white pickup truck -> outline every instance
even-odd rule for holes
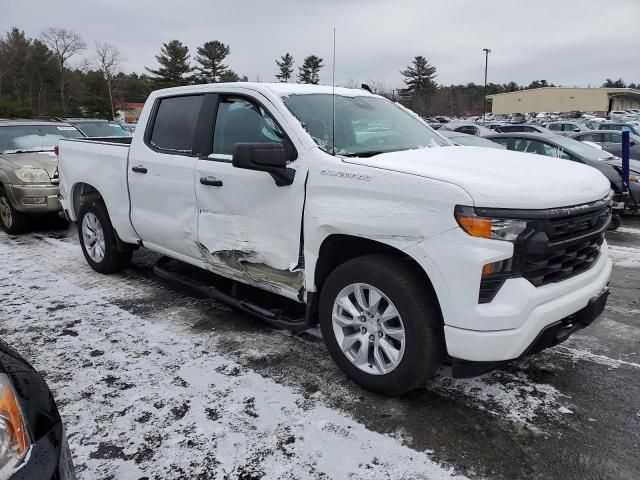
[[[590,167],[536,155],[473,147],[454,147],[408,109],[363,90],[301,85],[236,83],[181,87],[156,91],[148,98],[133,138],[116,141],[83,139],[60,141],[60,199],[67,216],[78,224],[80,240],[87,262],[98,272],[111,273],[125,268],[136,248],[145,247],[173,259],[195,266],[231,280],[234,285],[251,285],[305,305],[305,318],[286,320],[260,306],[237,300],[237,306],[290,329],[307,329],[319,323],[328,351],[346,374],[366,388],[385,394],[401,394],[423,383],[445,361],[451,361],[454,377],[474,376],[508,361],[559,343],[599,315],[606,304],[611,265],[604,236],[611,214],[610,183],[601,173]],[[234,288],[224,294],[211,286],[211,296],[234,302]]]

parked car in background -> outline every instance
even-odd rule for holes
[[[613,130],[622,131],[626,129],[638,137],[640,134],[640,128],[636,124],[629,122],[604,122],[599,125],[598,130]]]
[[[611,120],[620,120],[625,119],[629,117],[629,113],[626,111],[622,110],[619,110],[615,111],[611,111],[608,116]]]
[[[607,119],[602,117],[593,117],[595,118],[590,118],[585,121],[584,124],[587,128],[592,130],[596,130],[598,129],[600,124],[607,121]]]
[[[618,157],[622,157],[622,132],[614,130],[590,130],[592,131],[580,132],[569,137],[582,142],[592,142],[600,145],[602,149]],[[640,159],[640,136],[630,133],[630,158],[636,159]]]
[[[546,135],[530,133],[510,133],[508,134],[495,134],[485,137],[495,142],[503,145],[510,150],[526,153],[532,153],[552,157],[584,164],[599,170],[610,182],[612,190],[618,195],[622,194],[621,185],[622,179],[621,168],[614,162],[610,162],[616,158],[604,151],[589,146],[579,141],[559,135]],[[640,176],[636,176],[630,183],[630,187],[633,199],[626,207],[635,211],[635,203],[636,199],[640,200]],[[620,221],[617,217],[614,226]]]
[[[63,425],[54,399],[44,379],[26,360],[0,339],[0,478],[10,480],[75,480],[74,468]]]
[[[90,137],[106,138],[111,137],[130,137],[132,133],[127,130],[118,122],[101,119],[73,118],[66,118],[64,121],[78,128],[85,136]]]
[[[518,113],[516,113],[511,116],[510,122],[516,124],[520,123],[524,123],[527,119],[527,118],[524,114]]]
[[[58,157],[54,150],[61,138],[79,138],[84,136],[77,128],[67,123],[21,120],[0,122],[0,228],[11,235],[24,232],[30,227],[30,222],[36,215],[55,214],[60,210],[58,198]]]
[[[548,134],[551,133],[548,129],[542,126],[534,124],[506,124],[496,126],[493,130],[499,133],[521,132],[538,133],[544,133]]]
[[[448,130],[441,130],[439,133],[457,146],[473,146],[502,149],[506,149],[504,146],[482,137]]]
[[[442,130],[446,130],[473,135],[479,136],[483,136],[494,133],[493,131],[481,125],[470,122],[456,121],[452,121],[443,125]]]
[[[547,123],[546,127],[548,130],[555,134],[566,136],[582,131],[589,130],[582,124],[577,122],[557,121]]]

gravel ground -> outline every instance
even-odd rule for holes
[[[152,267],[158,256],[146,251],[136,252],[132,266],[119,275],[103,276],[92,271],[85,262],[73,229],[46,229],[20,237],[0,236],[0,336],[26,356],[45,376],[56,397],[66,427],[79,479],[226,478],[397,479],[501,478],[640,479],[640,267],[640,222],[631,220],[609,236],[614,267],[610,302],[601,319],[562,345],[473,380],[453,380],[445,366],[428,386],[400,398],[388,399],[364,391],[345,378],[330,359],[316,330],[293,335],[163,281],[153,276]]]

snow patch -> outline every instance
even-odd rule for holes
[[[609,245],[609,255],[615,266],[630,268],[640,268],[640,249],[631,247],[613,246]]]
[[[218,354],[198,334],[179,326],[161,326],[122,310],[101,297],[98,292],[82,289],[32,260],[23,253],[0,244],[0,296],[3,300],[0,335],[19,350],[44,374],[56,398],[65,423],[79,478],[219,478],[280,478],[385,479],[389,478],[442,479],[464,478],[432,461],[425,453],[412,450],[391,437],[375,433],[341,413],[304,398],[294,390],[266,379]]]
[[[443,367],[431,384],[434,389],[450,396],[454,395],[459,397],[468,406],[479,409],[506,420],[526,425],[533,430],[538,430],[535,424],[541,419],[550,420],[559,420],[559,409],[567,407],[561,406],[562,399],[566,397],[551,385],[533,382],[524,372],[518,371],[514,373],[498,370],[475,378],[465,379],[452,379],[450,367]]]

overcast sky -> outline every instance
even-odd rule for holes
[[[403,86],[400,71],[417,55],[424,55],[437,69],[437,83],[483,83],[484,65],[483,47],[492,49],[489,60],[489,82],[505,83],[512,80],[524,85],[537,78],[568,86],[598,86],[608,77],[621,77],[627,82],[640,82],[640,0],[575,0],[571,1],[545,0],[450,0],[445,2],[422,0],[34,0],[0,0],[0,26],[4,32],[16,25],[33,37],[49,26],[74,30],[84,38],[88,47],[83,57],[92,58],[95,40],[115,44],[126,58],[123,70],[143,72],[145,66],[156,68],[155,56],[164,42],[178,38],[194,53],[198,46],[209,40],[219,40],[231,46],[228,63],[233,70],[251,80],[273,81],[276,71],[275,58],[288,51],[295,57],[297,67],[306,55],[317,54],[325,59],[320,83],[331,83],[332,28],[337,28],[336,83],[381,81],[391,88]]]

